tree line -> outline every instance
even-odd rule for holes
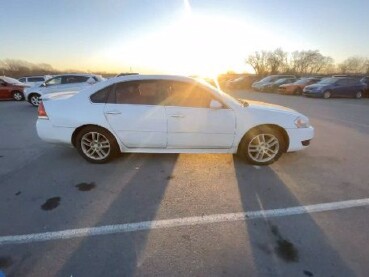
[[[337,64],[336,65],[332,57],[322,55],[319,50],[306,50],[296,51],[289,53],[280,48],[278,48],[272,51],[257,51],[249,55],[245,61],[248,64],[252,67],[257,75],[262,75],[284,73],[300,75],[327,74],[369,74],[369,59],[364,57],[354,56],[348,58],[341,63]]]
[[[53,75],[61,74],[66,73],[84,73],[80,70],[71,69],[67,70],[59,70],[54,68],[49,64],[45,63],[41,63],[37,64],[29,62],[23,60],[9,59],[0,60],[0,75],[3,75],[15,78],[19,78],[24,76]],[[115,76],[117,73],[99,72],[93,71],[88,71],[88,73],[92,73],[105,76],[106,77]]]

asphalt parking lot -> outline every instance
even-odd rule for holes
[[[0,101],[0,270],[8,276],[250,276],[368,276],[369,230],[368,204],[352,207],[344,206],[347,200],[359,200],[369,204],[369,99],[315,99],[240,91],[234,94],[241,97],[284,105],[308,115],[317,133],[310,147],[304,151],[286,154],[274,165],[266,167],[254,167],[231,155],[169,154],[126,154],[106,165],[92,165],[82,159],[74,149],[45,144],[37,136],[35,127],[37,109],[26,103]],[[312,212],[305,206],[333,203],[330,210]],[[293,213],[290,207],[300,207],[300,213]],[[20,240],[16,241],[18,235],[31,235]],[[251,214],[260,211],[273,211],[268,213]],[[239,218],[240,212],[245,214],[244,220]]]

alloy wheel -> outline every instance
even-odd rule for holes
[[[248,146],[248,153],[251,158],[252,159],[257,162],[262,163],[268,162],[274,159],[277,155],[279,151],[280,144],[278,138],[272,134],[258,134],[258,135],[251,139],[251,140]]]
[[[39,96],[35,95],[32,95],[30,99],[32,105],[37,106],[40,104],[40,100]]]
[[[109,140],[102,134],[98,132],[88,132],[82,136],[80,143],[81,144],[81,148],[84,154],[89,158],[95,160],[102,160],[108,157],[110,153],[111,150],[111,146]]]

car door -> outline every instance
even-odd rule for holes
[[[9,84],[4,81],[0,79],[0,99],[7,99],[11,98],[10,91],[10,87],[9,89],[10,84]]]
[[[168,148],[187,149],[205,149],[228,148],[232,147],[234,138],[236,121],[234,111],[226,105],[207,88],[197,84],[182,82],[170,82],[168,85],[168,96],[165,102],[165,110],[168,123]],[[216,108],[209,108],[212,101],[221,105]]]
[[[162,103],[160,87],[157,81],[133,81],[127,82],[117,83],[114,87],[108,102],[105,106],[104,114],[111,127],[124,145],[129,148],[165,148],[167,145],[167,123],[165,109]]]
[[[59,91],[60,87],[62,84],[62,76],[57,76],[53,78],[52,78],[45,82],[45,86],[40,87],[40,92],[43,94],[45,94]]]
[[[58,92],[75,91],[79,91],[83,89],[87,84],[88,83],[86,83],[89,78],[88,76],[74,75],[66,75],[62,77],[62,83],[58,88]]]
[[[334,94],[335,96],[339,96],[341,97],[346,96],[351,93],[350,90],[351,89],[349,83],[349,79],[341,79],[336,82],[336,86],[334,88]]]

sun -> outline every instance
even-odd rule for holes
[[[276,41],[270,33],[260,30],[253,24],[244,19],[226,17],[221,15],[196,13],[192,11],[188,1],[184,1],[184,15],[170,25],[129,42],[124,41],[118,42],[112,47],[105,50],[104,60],[116,64],[120,62],[142,73],[155,73],[189,75],[196,75],[204,77],[212,77],[230,70],[237,72],[244,72],[251,69],[245,63],[246,55],[256,49],[262,49],[272,41]]]

